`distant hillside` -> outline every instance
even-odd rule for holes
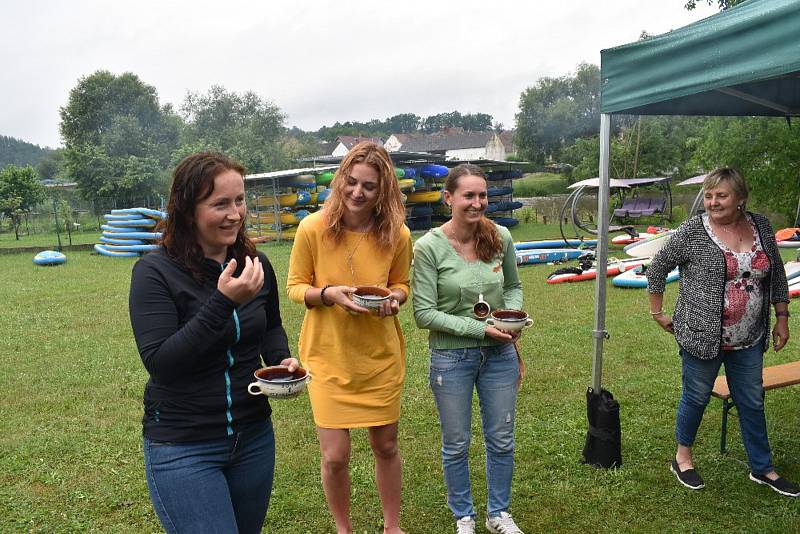
[[[34,167],[52,151],[52,149],[46,148],[11,137],[0,135],[0,169],[10,164],[21,166],[30,165]]]

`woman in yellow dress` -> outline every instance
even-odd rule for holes
[[[322,210],[304,218],[299,225],[291,254],[287,285],[289,299],[307,306],[299,341],[299,356],[313,377],[308,387],[321,453],[321,476],[327,503],[335,521],[338,534],[351,533],[349,460],[350,456],[350,428],[367,428],[375,462],[376,482],[382,505],[385,534],[399,534],[401,466],[397,440],[400,400],[405,374],[405,342],[396,314],[409,295],[409,273],[412,251],[409,229],[404,225],[405,213],[393,166],[386,150],[374,143],[364,142],[355,146],[343,160],[331,184],[332,191]],[[374,313],[353,303],[351,295],[359,285],[375,285],[391,289],[391,297]]]

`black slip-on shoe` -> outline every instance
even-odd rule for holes
[[[770,479],[764,475],[756,475],[750,472],[749,476],[750,480],[762,485],[766,485],[778,493],[790,497],[796,497],[800,496],[800,486],[797,485],[782,477],[778,477],[775,481]]]
[[[705,485],[702,479],[695,469],[690,469],[680,471],[680,469],[677,460],[673,459],[670,469],[675,475],[679,482],[686,487],[693,490],[698,490],[703,489]]]

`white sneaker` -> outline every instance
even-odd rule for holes
[[[456,521],[457,530],[457,534],[475,534],[475,529],[476,525],[474,520],[470,516],[466,516]]]
[[[487,517],[485,526],[489,532],[496,534],[524,534],[518,527],[509,513],[505,512],[501,512],[499,516],[495,517]]]

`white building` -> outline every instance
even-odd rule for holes
[[[447,160],[475,160],[479,159],[506,160],[506,147],[500,137],[494,131],[480,132],[469,132],[459,128],[449,128],[432,134],[415,133],[391,135],[383,145],[390,152],[402,151],[407,152],[424,152],[443,155]]]

